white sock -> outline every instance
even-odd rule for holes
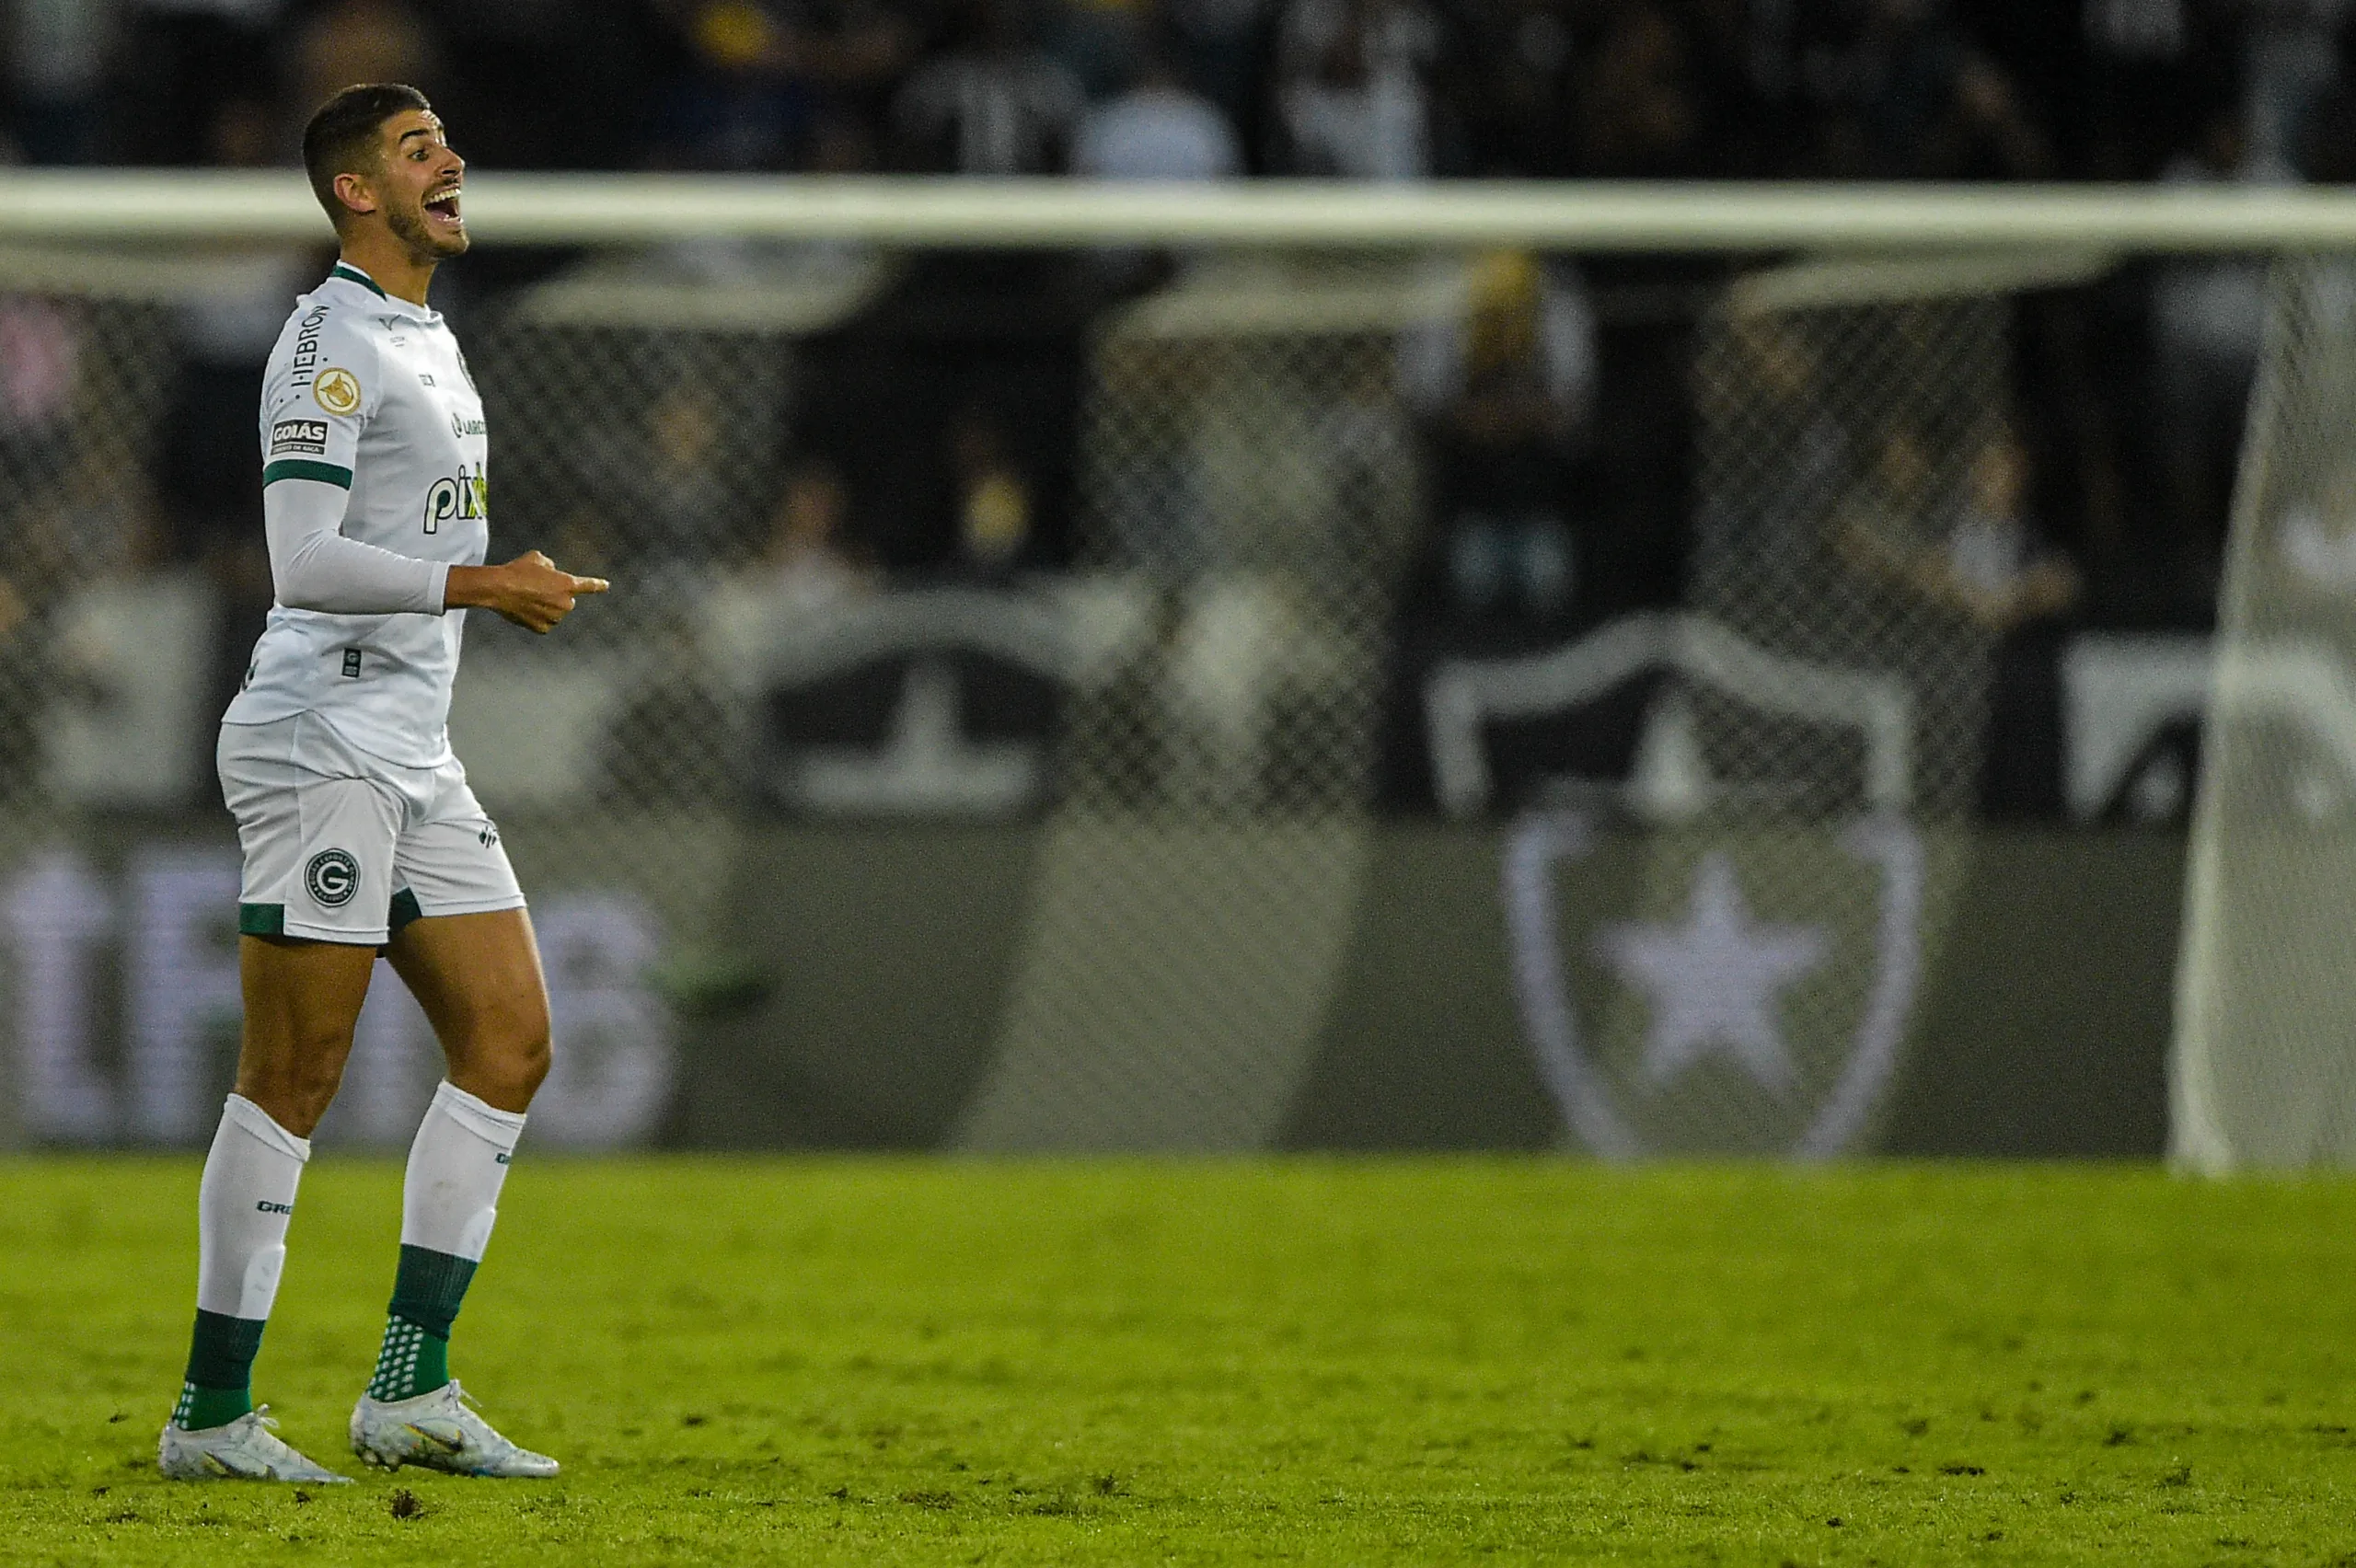
[[[373,1400],[397,1402],[424,1395],[449,1383],[446,1353],[452,1327],[495,1222],[497,1198],[526,1117],[499,1111],[445,1080],[440,1084],[412,1143],[405,1179],[402,1242],[384,1341],[366,1393]]]
[[[412,1143],[405,1177],[402,1243],[477,1262],[483,1257],[496,1217],[498,1198],[526,1118],[523,1113],[499,1111],[445,1080],[439,1085]]]
[[[269,1317],[283,1267],[286,1235],[302,1171],[311,1154],[310,1141],[289,1133],[251,1101],[231,1093],[206,1161],[200,1187],[200,1275],[196,1304],[202,1311],[256,1321]]]

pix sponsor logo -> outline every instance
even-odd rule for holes
[[[422,524],[424,534],[438,534],[444,522],[480,520],[487,517],[487,467],[478,464],[470,468],[462,468],[457,475],[438,479],[430,487],[423,503]]]
[[[271,427],[269,453],[272,456],[293,454],[325,455],[329,426],[322,421],[296,419],[277,421]]]

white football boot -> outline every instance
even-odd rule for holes
[[[364,1395],[354,1408],[349,1426],[352,1451],[368,1464],[396,1470],[406,1464],[456,1474],[499,1478],[545,1478],[556,1475],[560,1468],[556,1459],[522,1448],[502,1435],[470,1407],[456,1379],[440,1389],[402,1401],[383,1402]]]
[[[168,1424],[159,1438],[158,1465],[165,1478],[179,1480],[239,1479],[314,1484],[346,1484],[352,1479],[322,1468],[274,1435],[275,1421],[268,1418],[266,1405],[223,1425],[190,1431]]]

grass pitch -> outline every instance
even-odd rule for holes
[[[1547,1161],[1051,1164],[527,1159],[508,1186],[498,1239],[457,1331],[453,1365],[506,1431],[567,1464],[552,1483],[363,1474],[342,1447],[342,1421],[372,1360],[398,1235],[398,1169],[328,1157],[306,1176],[286,1281],[257,1376],[290,1441],[361,1476],[345,1489],[165,1484],[153,1475],[154,1440],[176,1390],[193,1279],[193,1161],[0,1163],[0,1378],[12,1412],[0,1468],[0,1562],[78,1563],[1095,1562],[2356,1563],[2356,1184],[2317,1182],[2195,1184],[2141,1170],[2037,1168],[1686,1169],[1621,1171]]]

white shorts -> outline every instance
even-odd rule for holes
[[[383,945],[409,919],[523,907],[525,902],[493,824],[480,808],[456,757],[435,767],[409,767],[359,751],[315,713],[259,724],[223,724],[216,752],[223,795],[237,824],[243,854],[239,931],[362,945]]]

